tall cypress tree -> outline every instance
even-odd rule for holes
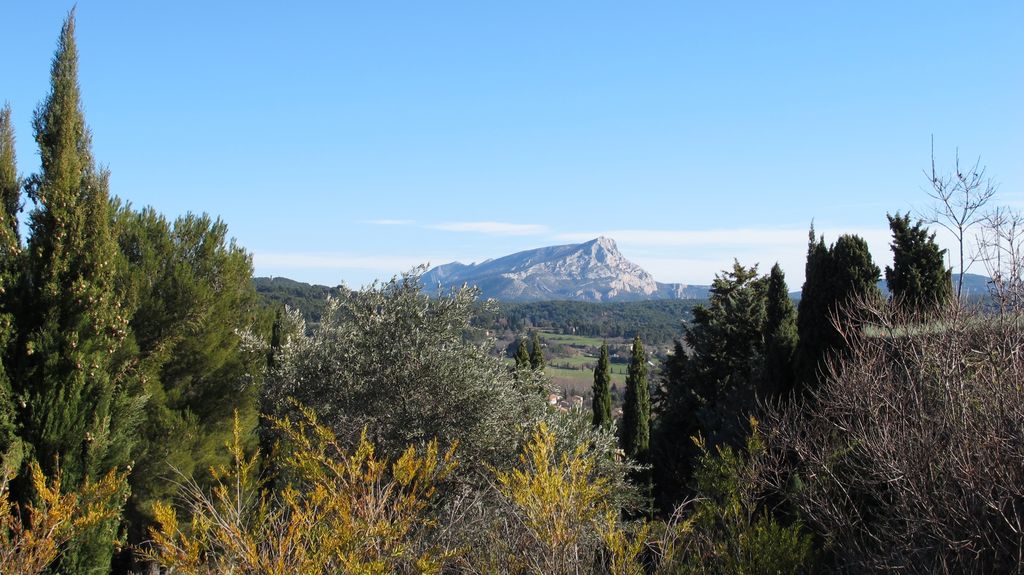
[[[911,226],[909,213],[905,215],[887,216],[893,236],[891,246],[893,254],[893,266],[885,268],[885,277],[893,302],[907,310],[926,313],[947,303],[952,297],[951,270],[945,266],[944,259],[946,252],[935,243],[935,234],[928,231],[921,220]]]
[[[607,342],[604,342],[600,349],[598,361],[593,373],[592,403],[593,411],[593,423],[594,427],[610,428],[612,423],[611,404],[611,387],[610,364]]]
[[[650,396],[647,378],[647,359],[640,336],[636,334],[632,348],[632,352],[627,374],[623,410],[622,432],[620,438],[620,445],[626,455],[642,462],[647,462],[650,439]]]
[[[10,451],[15,443],[15,413],[10,374],[7,369],[10,364],[10,345],[15,335],[14,315],[15,303],[14,299],[20,278],[20,244],[17,215],[19,209],[21,181],[17,171],[14,133],[9,105],[5,105],[0,111],[0,359],[0,456],[10,471],[17,470],[20,464],[18,455]],[[0,473],[6,472],[0,468]]]
[[[515,358],[515,371],[520,371],[525,370],[530,368],[530,355],[527,342],[524,338],[520,338],[519,344]]]
[[[792,389],[795,372],[794,360],[798,340],[796,324],[796,310],[789,296],[784,274],[777,262],[772,268],[769,276],[766,301],[765,342],[765,362],[763,376],[763,392],[769,395],[788,393]]]
[[[544,371],[546,364],[538,334],[535,330],[532,335],[532,341],[531,350],[529,358],[531,369]]]
[[[24,300],[20,308],[18,354],[21,358],[14,389],[25,405],[20,415],[23,436],[46,473],[54,474],[59,463],[64,485],[68,490],[128,463],[140,404],[127,381],[115,381],[114,375],[128,325],[114,292],[115,248],[109,229],[108,173],[96,169],[91,153],[91,140],[80,104],[73,10],[63,25],[51,72],[51,92],[35,113],[33,124],[42,170],[29,179],[26,189],[37,207],[31,212]],[[59,569],[67,573],[85,573],[109,570],[116,522],[108,522],[73,542]]]
[[[805,278],[798,307],[797,324],[798,344],[796,356],[796,380],[798,391],[818,380],[818,361],[824,355],[828,317],[830,257],[823,237],[817,237],[812,223],[808,236],[808,245],[805,268]]]
[[[859,300],[877,302],[882,298],[877,285],[881,270],[874,264],[866,241],[856,235],[842,235],[831,247],[826,247],[823,238],[815,239],[813,225],[810,232],[806,269],[806,276],[797,321],[799,340],[797,351],[797,389],[816,386],[822,361],[831,354],[836,353],[844,347],[843,338],[832,322],[836,320],[843,322],[848,321],[847,306]]]

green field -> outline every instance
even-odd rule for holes
[[[542,333],[541,337],[545,342],[562,344],[577,347],[592,347],[599,348],[605,340],[598,337],[591,337],[566,334]]]

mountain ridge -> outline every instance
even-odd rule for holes
[[[558,300],[599,302],[604,301],[631,301],[653,299],[704,299],[710,286],[693,286],[657,282],[652,275],[622,255],[613,239],[602,236],[583,243],[549,246],[518,252],[479,263],[466,264],[453,262],[431,268],[422,277],[423,284],[429,288],[440,286],[444,288],[457,287],[466,284],[475,286],[481,290],[483,297],[512,302]]]

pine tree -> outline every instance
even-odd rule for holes
[[[620,444],[625,454],[641,462],[647,462],[650,438],[650,395],[647,378],[647,359],[639,334],[634,339],[627,377],[623,409],[622,428]]]
[[[17,172],[14,133],[9,105],[5,105],[0,111],[0,359],[0,455],[9,471],[17,470],[20,465],[19,456],[10,451],[15,443],[15,419],[14,400],[8,367],[10,363],[10,346],[15,336],[14,316],[16,291],[19,284],[21,255],[17,216],[20,204],[21,180]],[[0,468],[0,473],[6,472]]]
[[[51,69],[51,92],[35,113],[33,124],[42,170],[31,177],[25,189],[37,206],[30,218],[31,235],[27,246],[27,288],[20,309],[18,355],[22,357],[15,381],[15,392],[26,404],[19,417],[24,436],[47,475],[55,474],[58,462],[66,489],[75,489],[87,479],[99,480],[107,471],[128,464],[140,405],[134,386],[114,378],[128,324],[115,295],[114,274],[115,245],[109,230],[108,174],[95,168],[79,95],[74,11],[64,23]],[[72,544],[59,569],[64,573],[83,573],[109,569],[116,523],[108,520]]]
[[[542,371],[545,369],[546,364],[541,345],[540,339],[538,334],[535,330],[532,335],[532,339],[531,352],[529,358],[531,369]]]
[[[796,310],[789,296],[784,274],[777,262],[772,268],[769,276],[766,301],[765,342],[765,360],[762,391],[768,395],[784,394],[792,390],[795,373],[794,359],[798,340],[796,324]]]
[[[893,302],[907,310],[926,313],[942,306],[952,298],[951,270],[945,267],[944,260],[946,252],[935,243],[935,234],[928,231],[920,220],[912,226],[908,215],[887,215],[893,238],[891,245],[893,256],[893,266],[885,268],[885,277]]]
[[[251,255],[230,240],[226,224],[205,215],[188,214],[170,222],[150,207],[137,212],[114,201],[112,225],[119,245],[117,281],[130,327],[126,345],[132,349],[148,398],[139,444],[133,455],[132,493],[125,513],[130,522],[129,543],[136,544],[146,539],[155,501],[171,502],[176,487],[165,479],[172,468],[183,475],[228,463],[224,450],[236,412],[246,430],[254,428],[257,420],[256,387],[266,359],[246,350],[242,333],[261,335],[270,331],[273,311],[260,308],[253,281]]]
[[[598,361],[593,374],[592,402],[593,412],[593,426],[610,429],[612,423],[611,404],[611,387],[610,364],[607,344],[605,341],[600,348]]]

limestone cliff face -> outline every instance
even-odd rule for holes
[[[421,278],[429,290],[439,285],[449,287],[467,284],[480,287],[483,297],[507,301],[563,300],[592,301],[614,301],[690,297],[704,297],[688,287],[675,284],[660,284],[647,272],[621,255],[613,239],[601,237],[581,244],[548,247],[525,251],[477,264],[452,263],[435,267]]]

